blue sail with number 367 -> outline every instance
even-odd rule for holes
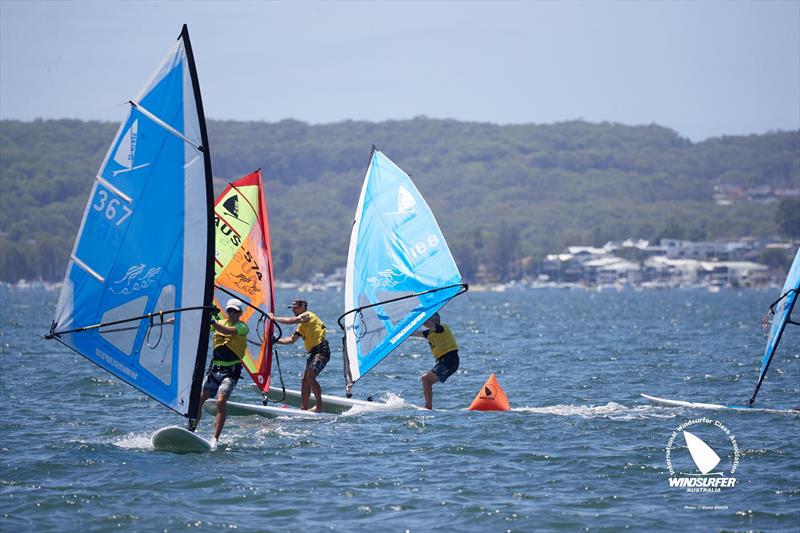
[[[213,195],[207,137],[196,72],[186,26],[158,69],[129,108],[93,182],[92,188],[68,266],[49,337],[57,340],[172,409],[191,418],[197,415],[199,392],[208,343],[211,300],[213,292]]]
[[[374,146],[360,195],[352,230],[345,279],[345,312],[338,321],[344,332],[345,378],[348,392],[354,383],[384,358],[452,298],[466,290],[456,264],[430,208],[408,175]]]

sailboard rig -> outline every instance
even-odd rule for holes
[[[769,330],[765,352],[763,356],[758,378],[748,405],[753,404],[765,377],[787,324],[800,325],[791,319],[792,312],[798,297],[798,291],[800,291],[800,247],[794,259],[781,292],[780,298],[770,305],[768,316],[771,316],[771,325]]]
[[[447,244],[431,210],[408,175],[385,155],[373,146],[358,203],[352,229],[346,270],[344,299],[345,313],[337,320],[344,333],[343,342],[345,384],[348,397],[352,394],[352,386],[451,299],[467,290]]]
[[[668,399],[642,394],[641,396],[654,403],[668,406],[707,409],[725,409],[750,410],[761,387],[771,362],[775,354],[787,324],[800,325],[800,322],[792,320],[792,312],[797,301],[800,290],[800,249],[798,249],[786,279],[779,298],[770,305],[768,313],[763,323],[769,326],[766,348],[761,363],[758,378],[751,397],[746,405],[726,405],[702,403]]]
[[[262,393],[269,391],[272,362],[273,324],[267,317],[267,313],[274,312],[274,283],[267,211],[261,172],[260,169],[228,185],[216,200],[214,211],[215,239],[216,246],[214,259],[215,275],[215,305],[220,309],[224,309],[224,304],[231,296],[240,300],[245,304],[241,318],[248,325],[250,332],[243,364]]]
[[[67,267],[52,326],[46,338],[55,339],[166,406],[188,418],[192,431],[198,418],[200,394],[208,346],[214,275],[213,193],[210,154],[198,79],[187,28],[185,24],[178,39],[139,96],[132,101],[96,176]]]

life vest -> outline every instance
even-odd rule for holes
[[[245,355],[247,343],[247,334],[250,332],[248,326],[243,322],[233,323],[226,319],[223,325],[237,329],[234,335],[228,335],[215,330],[213,341],[214,350],[223,346],[228,348],[238,359],[234,360],[229,356],[219,356],[215,354],[213,364],[220,366],[229,366],[234,364],[241,363]]]
[[[309,317],[309,321],[300,323],[295,331],[303,338],[305,350],[309,352],[316,346],[322,342],[325,338],[325,332],[326,328],[324,324],[314,312],[306,311]]]
[[[454,337],[449,327],[443,324],[439,324],[443,328],[443,332],[437,332],[433,330],[427,330],[427,334],[425,336],[428,342],[433,355],[435,359],[439,359],[442,356],[450,352],[457,350],[458,346]]]

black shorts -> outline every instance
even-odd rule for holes
[[[235,387],[241,374],[241,365],[234,365],[234,367],[224,367],[212,366],[207,373],[204,379],[202,387],[203,390],[210,399],[221,395],[226,398],[229,398]]]
[[[311,349],[306,364],[306,370],[313,368],[318,376],[320,374],[330,360],[330,350],[328,340],[324,340],[320,343]]]
[[[437,359],[435,366],[430,370],[437,375],[440,382],[444,383],[450,376],[456,372],[459,366],[460,359],[457,350],[455,350],[445,354]]]

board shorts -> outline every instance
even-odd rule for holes
[[[331,355],[328,341],[326,339],[310,350],[309,356],[306,362],[306,370],[313,368],[318,376],[328,363]]]
[[[227,400],[233,391],[237,383],[241,373],[241,365],[235,365],[232,367],[226,367],[212,366],[207,373],[203,382],[203,390],[209,398],[216,398],[220,393]]]
[[[435,366],[430,370],[437,375],[439,382],[444,383],[450,376],[456,372],[459,366],[460,358],[459,360],[458,349],[445,354],[437,359]]]

